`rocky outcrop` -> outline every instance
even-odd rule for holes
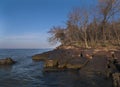
[[[91,68],[91,65],[94,70],[97,66],[97,69],[104,71],[102,70],[106,70],[102,68],[106,67],[108,66],[104,64],[107,64],[107,59],[105,58],[110,57],[114,56],[113,55],[112,53],[113,51],[114,50],[110,51],[107,49],[96,49],[90,48],[88,49],[75,47],[73,46],[62,46],[60,47],[59,47],[51,51],[50,51],[40,54],[35,55],[31,58],[34,60],[38,61],[42,61],[46,62],[44,64],[44,70],[45,68],[49,69],[47,68],[53,68],[51,67],[58,69],[80,69],[84,66],[87,65],[88,61],[89,62],[88,66],[85,68],[89,67],[87,68]]]
[[[86,63],[88,62],[89,58],[83,57],[81,57],[79,51],[78,50],[74,51],[75,50],[70,50],[66,49],[68,50],[56,50],[52,51],[53,53],[49,55],[49,57],[45,62],[44,67],[45,71],[47,67],[47,71],[50,70],[51,71],[57,69],[61,70],[68,69],[66,70],[70,69],[69,70],[73,69],[77,70],[80,69],[85,66]],[[53,68],[55,69],[50,69]]]
[[[50,72],[51,71],[59,71],[72,70],[78,70],[84,67],[89,61],[90,60],[86,59],[85,60],[80,58],[78,59],[62,60],[63,61],[61,61],[57,59],[49,59],[45,61],[44,67],[44,71]]]
[[[6,58],[4,59],[0,59],[0,65],[10,65],[15,63],[15,61],[11,58]]]
[[[88,49],[76,47],[74,46],[61,46],[59,47],[58,47],[52,51],[47,52],[40,54],[35,55],[33,56],[33,60],[44,60],[44,67],[43,71],[47,72],[54,71],[60,71],[73,70],[77,70],[82,76],[83,72],[86,76],[92,76],[96,75],[101,76],[108,79],[113,79],[113,83],[114,87],[120,87],[120,73],[119,75],[120,69],[120,50],[113,49],[101,48],[88,48]],[[112,84],[112,81],[111,82]]]

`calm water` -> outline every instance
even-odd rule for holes
[[[31,56],[38,53],[42,53],[43,52],[48,51],[48,49],[44,50],[39,49],[35,50],[37,49],[32,50],[28,49],[8,49],[3,49],[5,50],[0,50],[0,58],[11,57],[18,62],[14,65],[10,66],[0,66],[0,87],[112,87],[110,81],[107,80],[103,77],[99,77],[95,75],[88,75],[80,74],[79,72],[75,71],[55,72],[51,72],[47,73],[43,72],[43,62],[38,62],[32,61]]]

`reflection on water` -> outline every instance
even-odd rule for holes
[[[89,73],[88,75],[87,75],[83,73],[79,73],[79,71],[74,71],[56,72],[43,72],[43,62],[35,62],[31,60],[31,56],[34,54],[40,53],[48,50],[18,50],[12,49],[14,50],[0,50],[0,58],[8,57],[12,57],[17,63],[11,66],[0,66],[0,87],[103,87],[112,87],[111,85],[111,81],[109,81],[103,77],[98,76],[94,74],[94,75]]]

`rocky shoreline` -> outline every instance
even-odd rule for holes
[[[120,49],[100,48],[83,48],[72,46],[60,46],[55,49],[50,51],[39,54],[33,55],[32,58],[33,61],[44,61],[43,72],[56,72],[73,71],[71,70],[76,71],[80,74],[86,75],[87,76],[92,75],[92,76],[96,75],[99,77],[97,78],[104,77],[106,79],[111,80],[113,87],[120,87]],[[17,62],[10,58],[2,58],[4,59],[0,59],[0,66],[9,65],[15,64]]]
[[[35,55],[31,58],[35,61],[44,61],[44,72],[52,72],[61,71],[72,70],[76,70],[80,72],[81,73],[86,73],[86,74],[90,72],[94,74],[97,74],[103,76],[108,79],[112,79],[113,81],[113,86],[116,87],[120,87],[120,69],[120,49],[116,49],[98,48],[87,48],[89,49],[82,48],[71,46],[61,46],[63,47],[59,47],[51,51],[50,51],[40,54]]]

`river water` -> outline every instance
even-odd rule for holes
[[[16,61],[17,61],[17,63],[13,65],[9,66],[0,66],[0,87],[112,87],[111,83],[112,82],[107,79],[103,77],[99,77],[95,75],[88,75],[81,74],[77,71],[73,71],[55,72],[43,72],[43,62],[38,62],[32,61],[32,55],[44,52],[49,50],[51,49],[1,49],[0,52],[0,58],[3,58],[10,57]]]

